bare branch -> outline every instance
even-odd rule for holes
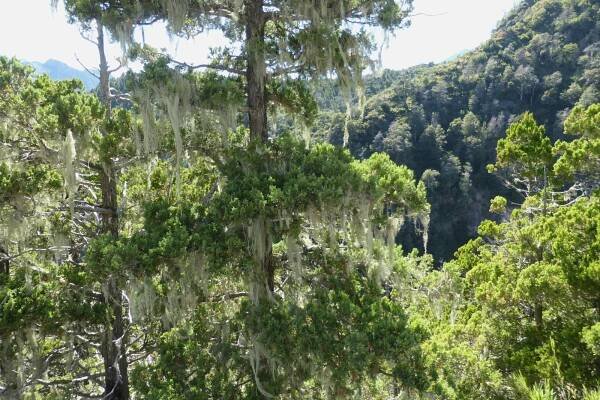
[[[445,12],[433,14],[421,12],[420,13],[416,13],[408,15],[409,18],[412,18],[418,16],[436,17],[446,15],[449,13],[447,12]]]
[[[74,54],[77,61],[85,70],[87,72],[93,76],[98,79],[100,79],[100,77],[89,69],[89,68],[84,65],[78,57],[76,53]]]
[[[215,64],[201,64],[193,65],[183,62],[178,61],[171,58],[169,58],[170,62],[178,65],[179,66],[187,68],[192,70],[199,69],[212,69],[231,73],[239,75],[244,75],[245,73],[244,71],[234,68],[228,67],[223,65]]]
[[[83,31],[80,31],[80,36],[85,40],[95,45],[96,46],[98,46],[98,43],[92,39],[91,39],[85,35]]]
[[[96,379],[105,376],[101,373],[96,374],[92,374],[81,376],[71,379],[61,379],[51,380],[35,379],[35,383],[45,386],[66,385],[70,385]]]
[[[127,61],[125,59],[121,58],[119,58],[118,61],[119,61],[119,65],[118,66],[108,70],[109,75],[119,70],[125,66],[127,65]]]
[[[81,204],[73,206],[75,211],[86,212],[92,212],[102,214],[114,214],[114,211],[109,209],[103,208],[98,206],[86,204]]]

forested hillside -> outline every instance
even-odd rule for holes
[[[376,151],[386,152],[394,161],[409,166],[428,186],[428,198],[432,206],[429,250],[440,261],[450,259],[455,250],[474,234],[481,220],[488,217],[489,200],[497,194],[507,193],[500,179],[487,173],[486,166],[495,159],[495,143],[503,136],[509,123],[529,109],[545,127],[552,138],[560,138],[564,118],[576,103],[587,105],[600,101],[600,5],[597,1],[579,0],[523,1],[501,22],[489,41],[454,61],[438,65],[426,65],[399,72],[385,71],[382,76],[366,79],[366,90],[368,97],[363,119],[355,109],[355,117],[349,124],[349,147],[356,157],[366,157]],[[322,113],[318,125],[318,134],[338,144],[342,143],[345,114],[343,99],[333,89],[323,91],[319,98],[326,109],[339,111]],[[403,238],[404,245],[411,246],[417,243],[407,231]]]
[[[594,0],[543,0],[524,2],[501,23],[493,38],[476,50],[448,63],[391,72],[361,81],[374,56],[373,28],[391,32],[406,28],[413,12],[412,1],[376,0],[63,0],[68,21],[86,34],[98,53],[99,88],[91,93],[77,80],[55,81],[14,59],[0,58],[0,399],[206,400],[600,400],[600,380],[600,4]],[[216,29],[227,39],[206,64],[189,65],[137,40],[136,30],[161,21],[171,33],[185,38]],[[144,66],[114,81],[105,43],[119,40],[125,56]]]

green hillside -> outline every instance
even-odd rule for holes
[[[570,0],[524,1],[500,22],[491,39],[478,48],[454,61],[438,65],[418,66],[402,72],[385,71],[380,78],[367,79],[367,94],[372,93],[367,102],[363,118],[358,118],[358,109],[350,125],[350,147],[354,155],[364,158],[377,151],[385,151],[394,161],[407,165],[426,182],[432,207],[429,249],[438,260],[449,260],[456,249],[474,235],[481,219],[488,218],[489,200],[497,194],[505,194],[504,186],[495,176],[488,174],[485,167],[495,159],[496,142],[504,135],[508,124],[525,111],[531,110],[553,138],[560,136],[564,119],[575,103],[587,105],[600,101],[600,4],[596,1]],[[335,143],[343,142],[344,110],[322,112],[318,123],[319,133]],[[321,94],[322,105],[344,104],[334,96],[327,97]],[[410,248],[417,240],[407,232],[401,241]]]

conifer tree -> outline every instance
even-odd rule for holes
[[[86,397],[97,394],[95,384],[99,378],[96,368],[96,349],[99,345],[98,326],[103,326],[107,312],[105,298],[102,293],[105,271],[87,271],[84,258],[90,241],[103,231],[101,217],[111,211],[95,200],[102,197],[101,185],[96,184],[106,174],[102,164],[108,154],[114,154],[114,144],[129,136],[128,114],[120,112],[115,118],[107,116],[106,110],[95,96],[85,93],[79,81],[52,82],[47,76],[34,77],[31,70],[12,60],[3,59],[0,66],[3,76],[3,99],[0,105],[0,113],[4,128],[2,146],[7,155],[2,171],[4,185],[2,235],[8,262],[1,295],[8,306],[2,309],[3,343],[12,343],[4,349],[2,361],[19,359],[19,365],[4,370],[9,396],[23,396],[34,392],[73,394]],[[12,143],[21,143],[18,148]]]
[[[129,399],[126,325],[123,304],[123,271],[115,271],[107,277],[106,285],[106,302],[110,305],[107,317],[101,351],[104,365],[105,385],[105,390],[104,394],[107,399]],[[65,7],[71,23],[79,22],[82,36],[93,36],[86,39],[97,47],[99,64],[97,69],[98,73],[99,85],[97,89],[98,97],[105,110],[105,121],[101,128],[101,134],[107,142],[113,139],[108,129],[113,115],[112,104],[118,95],[110,86],[110,75],[124,65],[120,65],[112,70],[108,64],[106,50],[105,24],[118,17],[109,12],[105,12],[100,4],[94,4],[88,1],[65,1]],[[101,206],[104,211],[100,214],[101,220],[101,232],[117,240],[120,230],[118,213],[117,170],[115,166],[115,154],[105,151],[101,160],[100,180]],[[57,1],[53,1],[53,6],[57,6]]]
[[[419,219],[426,229],[427,211],[423,185],[416,186],[410,171],[395,167],[386,157],[378,156],[359,166],[352,163],[343,152],[320,146],[303,151],[287,139],[270,140],[269,111],[279,108],[310,118],[314,115],[315,105],[307,89],[309,79],[336,76],[350,104],[355,87],[357,97],[362,98],[360,86],[363,71],[372,63],[369,58],[375,45],[369,27],[392,31],[406,25],[412,2],[380,1],[269,1],[257,0],[235,1],[101,1],[65,1],[72,18],[83,21],[100,18],[114,36],[133,49],[138,48],[130,42],[135,27],[161,19],[167,20],[171,31],[183,35],[192,35],[205,30],[219,30],[233,43],[230,48],[215,49],[213,60],[204,65],[188,65],[143,48],[137,53],[160,62],[147,64],[146,72],[137,80],[154,98],[137,98],[144,122],[153,119],[156,104],[164,107],[175,136],[177,181],[179,186],[183,154],[184,116],[190,117],[211,100],[197,95],[207,87],[197,75],[232,83],[228,90],[237,86],[245,105],[237,104],[236,109],[241,115],[240,121],[247,123],[248,141],[220,148],[212,159],[223,176],[220,191],[211,202],[222,225],[218,230],[225,237],[239,237],[247,241],[249,249],[213,248],[228,264],[241,262],[240,267],[250,262],[244,274],[251,302],[246,314],[244,340],[253,355],[249,355],[256,391],[267,397],[285,391],[307,379],[303,372],[281,367],[285,372],[275,380],[274,353],[282,349],[277,347],[267,351],[261,342],[275,333],[263,327],[267,315],[287,306],[288,298],[276,293],[284,273],[280,259],[274,255],[273,245],[288,236],[288,251],[297,248],[305,224],[313,224],[314,233],[321,232],[313,240],[321,246],[337,248],[336,241],[346,242],[349,249],[353,246],[351,236],[335,232],[351,221],[362,225],[365,232],[358,237],[369,257],[380,258],[380,250],[372,250],[373,235],[388,231],[387,243],[393,245],[395,233],[405,216]],[[353,207],[348,196],[339,204],[339,195],[349,196],[351,191],[360,200],[359,207]],[[406,376],[406,385],[420,385],[420,378]],[[374,281],[389,277],[386,272],[371,272]],[[320,190],[311,184],[303,186],[311,180],[327,182]],[[287,263],[292,267],[300,257],[291,252]],[[334,391],[343,391],[347,382],[340,378]],[[324,231],[331,246],[326,246],[319,238]],[[144,140],[152,143],[152,133],[145,129]],[[202,75],[190,74],[196,70],[213,71]],[[289,168],[288,177],[277,175]],[[280,332],[281,340],[290,333]],[[288,151],[288,162],[281,158]],[[310,262],[312,255],[301,263]],[[186,74],[174,73],[173,68]],[[207,252],[205,247],[195,251]]]

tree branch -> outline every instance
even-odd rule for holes
[[[91,75],[98,79],[100,79],[100,77],[89,69],[89,68],[84,65],[78,57],[76,53],[74,53],[74,55],[77,61],[85,70],[87,72]]]
[[[191,70],[200,69],[212,69],[231,73],[243,76],[245,73],[244,71],[234,68],[216,64],[201,64],[193,65],[183,62],[178,61],[171,58],[169,58],[170,62],[171,62],[181,67],[187,68]]]

